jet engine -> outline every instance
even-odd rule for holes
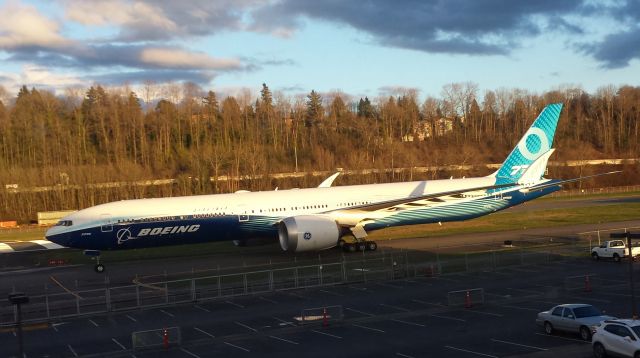
[[[288,217],[279,222],[278,235],[281,247],[285,251],[300,252],[316,250],[324,250],[336,246],[340,237],[340,228],[334,219],[328,216],[307,215]]]

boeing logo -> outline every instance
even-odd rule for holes
[[[149,228],[141,229],[137,236],[147,236],[147,235],[151,236],[173,234],[178,233],[195,232],[199,230],[200,226],[198,223],[193,225],[175,226],[171,226],[155,228]]]
[[[119,245],[129,240],[133,240],[145,236],[153,236],[173,234],[186,233],[190,233],[195,232],[199,230],[200,226],[198,223],[193,225],[172,226],[153,228],[146,228],[139,231],[137,236],[133,236],[129,228],[124,228],[117,231],[116,235],[117,241]]]

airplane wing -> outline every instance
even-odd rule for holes
[[[517,186],[519,184],[514,183],[485,186],[462,189],[435,193],[424,195],[411,195],[407,197],[399,199],[395,199],[360,205],[354,206],[347,208],[337,210],[340,211],[347,211],[351,210],[364,211],[375,211],[389,209],[396,208],[402,205],[424,206],[428,200],[432,203],[443,202],[443,197],[455,197],[467,193]],[[426,202],[421,205],[420,202]]]
[[[64,247],[55,243],[51,242],[47,240],[32,240],[30,241],[0,242],[0,254],[7,253],[21,252],[32,251],[41,251],[59,249],[63,249]]]

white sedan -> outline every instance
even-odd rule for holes
[[[600,322],[615,318],[611,316],[605,315],[599,310],[593,306],[588,304],[561,304],[550,309],[550,310],[538,313],[536,321],[537,325],[542,326],[547,334],[551,334],[555,331],[562,331],[579,334],[582,339],[587,341],[591,340],[591,335],[595,328]]]

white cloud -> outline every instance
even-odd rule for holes
[[[0,85],[4,87],[12,95],[16,95],[20,87],[24,85],[29,88],[34,87],[40,89],[52,90],[57,94],[62,94],[66,88],[73,87],[86,87],[90,84],[76,75],[60,73],[53,73],[42,67],[31,64],[23,65],[21,73],[6,73],[0,72]]]
[[[160,30],[173,31],[177,30],[177,25],[165,15],[161,8],[137,1],[133,2],[129,1],[104,1],[66,1],[66,15],[69,19],[85,25],[109,26],[112,25],[130,25],[143,24]]]
[[[21,48],[35,46],[50,48],[58,48],[71,45],[73,42],[65,38],[59,33],[59,24],[52,20],[42,15],[35,7],[11,1],[0,7],[0,14],[2,14],[2,21],[0,21],[0,48],[9,49]]]
[[[147,64],[162,67],[190,69],[235,69],[241,67],[240,61],[236,59],[227,59],[215,58],[203,53],[192,52],[173,48],[146,48],[141,51],[140,56],[140,61]]]

